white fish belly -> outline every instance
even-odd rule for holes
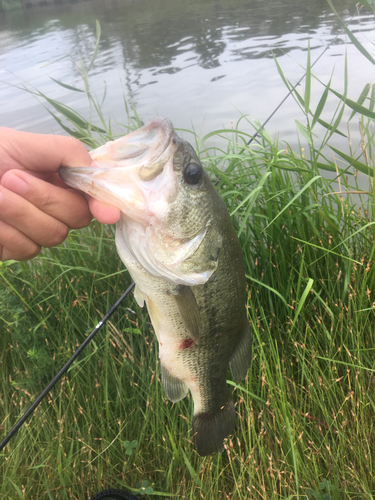
[[[150,275],[137,263],[128,248],[121,241],[121,234],[117,230],[116,237],[117,249],[121,259],[129,271],[136,285],[135,297],[139,305],[143,307],[143,301],[146,302],[152,324],[159,343],[159,357],[164,369],[171,375],[185,383],[192,395],[194,402],[194,413],[201,409],[200,387],[194,373],[183,360],[183,353],[192,345],[192,341],[178,310],[173,294],[168,293],[170,286],[168,282]]]

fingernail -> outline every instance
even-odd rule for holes
[[[12,174],[12,175],[7,176],[4,182],[3,183],[4,187],[17,194],[22,195],[27,191],[28,187],[28,183],[23,179],[22,179],[16,175]]]

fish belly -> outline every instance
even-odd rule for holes
[[[186,363],[186,350],[194,346],[194,342],[186,328],[177,307],[175,298],[170,292],[171,285],[163,280],[150,275],[132,259],[130,254],[123,249],[120,256],[128,269],[136,285],[135,298],[140,306],[146,304],[159,345],[159,356],[161,364],[163,387],[167,397],[174,402],[183,398],[190,389],[194,400],[195,408],[200,408],[201,402],[199,397],[200,389],[194,373],[194,366],[190,363]]]

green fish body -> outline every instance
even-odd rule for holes
[[[162,383],[166,396],[173,402],[179,401],[190,391],[194,402],[193,437],[197,452],[201,455],[209,455],[223,450],[223,440],[235,429],[236,415],[231,392],[226,384],[228,365],[237,384],[245,377],[251,362],[251,334],[245,306],[246,297],[245,272],[241,248],[227,210],[192,147],[177,136],[170,121],[164,118],[157,118],[147,125],[123,138],[106,144],[90,153],[98,168],[61,168],[59,174],[66,183],[120,209],[122,214],[116,229],[116,244],[119,255],[136,283],[135,298],[140,306],[146,304],[159,344]]]

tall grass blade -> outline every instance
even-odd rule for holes
[[[249,217],[253,207],[256,201],[258,196],[260,195],[261,189],[264,184],[269,176],[270,176],[270,172],[265,172],[259,182],[258,186],[251,192],[247,198],[247,202],[249,199],[250,201],[242,218],[242,220],[239,229],[236,236],[240,237],[245,227],[245,225],[249,223]]]
[[[372,111],[374,110],[375,100],[375,84],[373,84],[371,90],[371,96],[369,106],[369,110]]]
[[[367,165],[339,150],[331,145],[330,144],[330,148],[339,156],[348,162],[349,166],[351,166],[360,172],[370,177],[373,177],[374,173],[373,169],[369,168]]]
[[[201,487],[202,485],[202,483],[198,475],[195,471],[188,458],[183,449],[181,449],[181,452],[183,456],[185,464],[190,474],[192,479]]]
[[[311,134],[304,125],[302,125],[296,118],[295,121],[297,128],[305,138],[309,144],[310,145],[312,145],[312,138]]]
[[[247,394],[253,398],[259,400],[261,403],[266,404],[266,400],[265,400],[261,398],[257,395],[241,386],[230,380],[225,381],[230,385]]]
[[[354,101],[346,97],[333,89],[330,89],[330,91],[345,102],[346,105],[355,111],[355,112],[365,116],[372,119],[375,119],[375,112],[370,110],[370,109],[365,107]]]
[[[276,66],[277,69],[279,74],[288,90],[291,92],[293,88],[292,84],[287,80],[276,57],[274,56],[273,56]]]
[[[308,43],[307,58],[306,68],[305,85],[305,114],[308,115],[310,106],[311,90],[311,61],[310,56],[311,58],[310,49],[310,39]]]
[[[64,88],[68,90],[69,90],[77,92],[85,92],[85,90],[74,87],[70,85],[68,85],[52,77],[49,78],[55,82],[55,83]]]
[[[285,306],[289,306],[288,305],[284,297],[276,290],[270,286],[256,279],[249,275],[246,275],[247,278],[265,288],[273,293],[278,296]]]
[[[345,256],[337,252],[335,252],[331,249],[328,249],[318,245],[300,239],[294,236],[293,235],[293,239],[302,243],[305,245],[309,245],[313,247],[324,251],[333,255],[338,256],[359,265],[363,264],[359,261],[347,256]]]
[[[98,20],[96,20],[96,43],[94,51],[89,64],[86,71],[88,73],[92,66],[97,56],[98,51],[100,42],[101,33],[101,29],[100,24]]]
[[[319,179],[322,177],[318,175],[317,175],[308,182],[281,210],[267,225],[263,230],[264,231],[274,223],[293,203],[296,199],[300,197],[310,186],[311,185]]]
[[[357,103],[360,107],[361,106],[367,97],[370,91],[371,87],[371,86],[368,82],[363,89],[357,101]],[[353,111],[350,116],[348,121],[349,121],[353,118],[357,111],[353,110]]]
[[[336,128],[335,129],[333,125],[331,125],[319,118],[318,120],[317,118],[318,123],[331,132],[331,136],[334,133],[339,135],[342,137],[346,138],[348,136]]]
[[[337,17],[342,27],[349,38],[358,51],[363,55],[374,65],[375,65],[375,61],[365,48],[359,41],[352,32],[341,19],[338,14],[333,5],[332,0],[327,0],[328,3],[333,11]]]
[[[366,6],[368,10],[373,12],[374,14],[375,12],[375,7],[373,1],[373,0],[372,1],[372,3],[370,3],[370,0],[363,0],[362,2],[364,6]]]
[[[315,112],[313,115],[313,120],[311,125],[311,129],[313,129],[316,123],[320,118],[322,112],[325,106],[327,100],[328,94],[330,88],[332,77],[331,75],[331,78],[328,83],[325,87],[325,89],[320,99]],[[327,124],[326,128],[329,128],[330,126],[331,125]],[[321,123],[322,124],[320,120],[319,123]]]
[[[292,325],[290,330],[290,334],[292,332],[298,320],[298,318],[302,309],[302,308],[305,304],[308,295],[313,285],[314,281],[312,278],[309,278],[304,291],[300,299],[294,316]]]
[[[53,99],[49,98],[42,93],[38,92],[39,96],[44,98],[54,109],[60,113],[73,124],[79,128],[86,130],[90,130],[104,134],[105,134],[105,130],[99,127],[95,126],[91,124],[76,112],[69,107]]]

